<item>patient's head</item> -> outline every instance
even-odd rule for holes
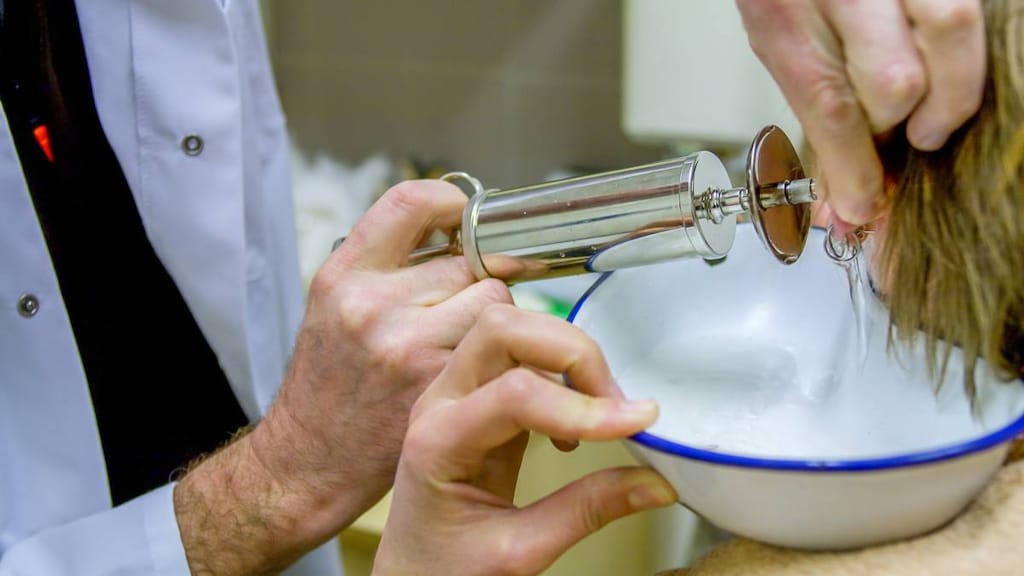
[[[932,366],[941,369],[952,344],[963,348],[967,369],[965,385],[973,395],[973,366],[981,357],[1008,377],[1019,375],[1024,361],[1024,336],[1021,331],[1024,314],[1024,92],[1024,0],[985,0],[988,47],[988,75],[982,110],[937,153],[918,152],[903,143],[886,145],[883,154],[890,184],[891,202],[878,268],[883,274],[896,338],[912,339],[919,328],[923,329]]]

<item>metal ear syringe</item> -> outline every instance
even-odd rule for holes
[[[461,229],[452,233],[447,244],[422,248],[410,255],[410,264],[445,255],[463,255],[477,278],[497,278],[510,283],[592,272],[600,272],[682,258],[701,257],[711,261],[727,256],[735,238],[736,215],[747,214],[767,250],[782,263],[794,263],[802,252],[810,227],[810,203],[815,199],[813,179],[807,178],[789,138],[776,126],[767,126],[756,136],[748,154],[745,186],[733,187],[722,161],[711,152],[698,152],[681,158],[610,172],[506,190],[486,190],[476,179],[464,173],[449,173],[442,179],[467,182],[475,191],[464,210]]]

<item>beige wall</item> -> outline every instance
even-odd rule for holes
[[[533,182],[562,167],[618,168],[659,158],[662,150],[630,144],[620,129],[621,28],[622,8],[619,0],[266,0],[274,63],[283,104],[298,145],[308,153],[325,152],[353,162],[380,151],[473,172],[489,186],[504,187]]]

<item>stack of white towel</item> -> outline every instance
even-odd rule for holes
[[[347,234],[365,211],[384,191],[399,179],[396,162],[383,155],[373,155],[359,164],[342,162],[323,154],[310,158],[293,145],[292,150],[292,177],[300,266],[304,284],[307,288],[314,274],[329,254],[334,240]]]

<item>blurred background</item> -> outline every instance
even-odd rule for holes
[[[366,207],[390,185],[407,178],[436,177],[449,170],[469,171],[489,188],[508,188],[567,176],[626,167],[705,149],[717,152],[740,177],[747,143],[764,123],[781,124],[797,142],[800,131],[772,82],[751,53],[733,3],[718,0],[444,0],[262,0],[262,8],[277,85],[293,139],[293,168],[302,269],[306,282],[326,256],[333,240],[345,234]],[[647,574],[688,563],[703,541],[719,538],[679,508],[621,520],[577,546],[545,574],[604,575]],[[585,445],[572,454],[558,453],[542,438],[532,439],[516,499],[524,505],[592,470],[633,462],[619,443]],[[390,501],[386,499],[341,536],[349,576],[367,575]],[[515,286],[517,304],[563,316],[593,278],[578,278]]]

